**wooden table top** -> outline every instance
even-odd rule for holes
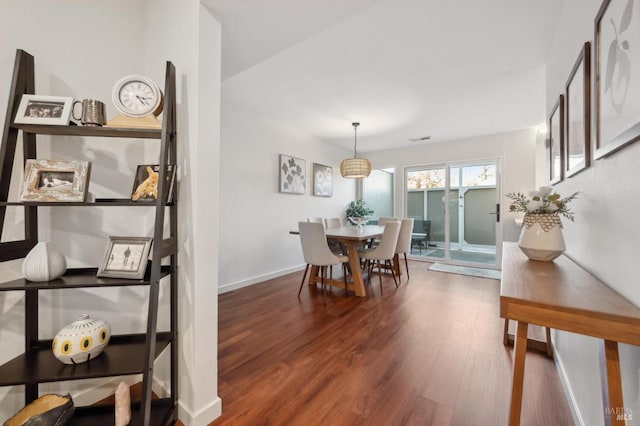
[[[563,255],[551,262],[533,261],[529,260],[516,244],[504,242],[503,250],[502,275],[500,298],[502,317],[531,323],[636,345],[640,345],[640,310],[627,300],[583,269],[569,258]]]

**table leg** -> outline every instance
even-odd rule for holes
[[[308,280],[308,285],[312,286],[316,284],[316,282],[320,281],[319,278],[319,267],[316,265],[311,265],[311,269]]]
[[[515,351],[513,373],[512,392],[511,397],[509,426],[519,426],[520,422],[523,390],[524,371],[525,367],[525,359],[527,343],[528,323],[520,321],[518,321],[517,328],[517,332],[515,340]]]
[[[607,377],[609,398],[609,412],[612,426],[622,426],[626,425],[626,420],[627,416],[624,407],[622,385],[621,380],[618,347],[618,343],[614,341],[605,340],[605,349]]]
[[[504,318],[504,323],[503,340],[503,344],[504,346],[508,346],[509,344],[509,336],[508,332],[509,326],[509,320],[508,318]]]
[[[364,285],[360,263],[360,259],[358,251],[358,244],[350,242],[347,245],[348,249],[348,253],[349,261],[353,283],[354,288],[356,296],[362,297],[366,297],[366,291]]]
[[[402,272],[401,271],[399,256],[397,253],[396,253],[393,258],[393,265],[394,271],[398,277],[401,277]]]

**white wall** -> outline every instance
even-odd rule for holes
[[[48,2],[11,0],[0,5],[0,27],[4,33],[0,40],[0,75],[6,76],[0,86],[0,105],[6,105],[16,48],[22,48],[35,55],[36,93],[100,99],[106,103],[109,118],[116,114],[110,100],[111,87],[121,76],[134,73],[147,74],[164,87],[165,61],[171,60],[176,67],[177,76],[179,187],[179,284],[180,336],[179,355],[180,417],[185,424],[206,424],[220,414],[221,407],[217,392],[217,286],[210,283],[217,279],[217,201],[219,149],[220,26],[197,0],[182,2],[139,0],[91,1],[80,4],[70,0]],[[152,216],[143,209],[45,209],[38,210],[41,220],[40,239],[52,241],[67,257],[69,266],[96,266],[100,263],[108,235],[152,235]],[[44,138],[38,144],[38,158],[86,159],[94,163],[89,191],[100,197],[127,197],[130,193],[134,166],[146,162],[157,162],[159,142],[56,137],[54,145]],[[41,297],[41,337],[51,337],[80,312],[87,312],[110,321],[114,333],[146,330],[146,289],[111,289],[44,292]],[[23,295],[1,292],[0,297],[0,341],[0,363],[21,352],[23,345]],[[71,391],[79,406],[114,392],[115,384],[99,390],[93,388],[98,381],[80,384],[76,382],[43,386],[44,390]],[[22,388],[0,388],[0,418],[7,418],[23,405]],[[161,291],[160,327],[167,328],[168,292]],[[0,264],[0,277],[19,274],[19,261]],[[168,370],[158,362],[155,378],[160,385],[167,385]],[[213,254],[213,260],[200,258]]]
[[[576,213],[575,224],[564,220],[564,232],[568,255],[601,280],[636,305],[640,307],[640,292],[637,275],[638,242],[640,238],[640,228],[637,224],[637,212],[640,208],[640,174],[637,167],[640,162],[640,144],[636,143],[609,157],[595,161],[590,168],[558,184],[555,188],[563,195],[581,191],[580,197],[572,206]],[[598,356],[601,342],[595,339],[568,333],[554,332],[554,343],[563,368],[561,372],[567,380],[571,398],[576,404],[578,421],[586,425],[603,425],[603,414]],[[547,65],[547,117],[559,95],[564,92],[567,78],[584,42],[591,41],[593,46],[594,20],[602,0],[565,0]],[[627,425],[640,425],[640,348],[621,344],[620,351],[625,408],[630,409],[633,418]],[[634,70],[632,79],[640,76],[640,71]],[[544,182],[544,176],[537,175],[537,182]]]
[[[293,125],[277,122],[224,100],[224,83],[223,86],[221,161],[220,244],[220,292],[228,291],[258,282],[299,269],[304,265],[298,236],[289,235],[289,230],[297,230],[297,222],[310,217],[343,217],[347,205],[355,196],[355,181],[342,178],[339,171],[340,161],[351,153],[314,139],[298,131]],[[306,160],[307,188],[305,195],[279,194],[279,154],[285,154]],[[312,166],[314,162],[333,167],[333,197],[316,197],[312,195]]]
[[[396,172],[395,193],[395,215],[402,215],[404,211],[403,167],[417,165],[439,164],[445,162],[473,160],[477,159],[498,158],[502,159],[502,190],[503,194],[515,191],[525,191],[534,186],[536,143],[536,131],[532,129],[518,131],[454,141],[425,143],[412,148],[366,153],[374,168],[395,168]],[[519,235],[520,229],[514,223],[514,214],[508,212],[508,199],[504,196],[501,205],[501,214],[503,230],[503,241],[516,241]]]

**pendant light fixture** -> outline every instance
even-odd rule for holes
[[[354,128],[354,157],[343,160],[340,165],[340,169],[341,175],[345,178],[360,178],[369,177],[371,170],[371,163],[366,159],[357,157],[357,129],[360,124],[361,123],[355,122],[351,124]]]

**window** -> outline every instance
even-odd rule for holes
[[[372,170],[370,176],[362,180],[362,198],[365,202],[367,207],[371,208],[374,212],[372,219],[376,220],[380,217],[392,217],[394,210],[393,206],[394,200],[394,193],[393,189],[394,179],[394,169],[385,169],[383,170]]]

